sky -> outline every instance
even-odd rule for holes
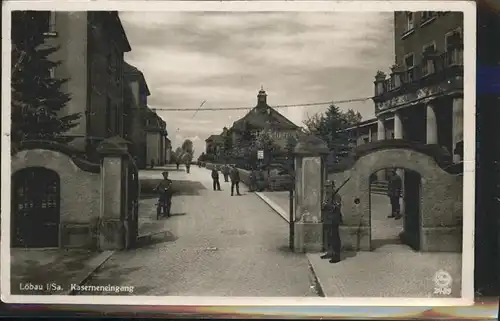
[[[147,104],[152,108],[164,109],[179,108],[198,108],[202,102],[206,101],[199,112],[185,111],[157,111],[158,115],[165,120],[173,148],[179,147],[186,138],[193,140],[196,156],[205,150],[205,138],[213,134],[219,134],[224,126],[229,127],[256,104],[258,92],[262,85],[267,93],[268,105],[305,104],[368,97],[372,96],[374,91],[374,76],[378,69],[387,72],[394,59],[393,13],[366,12],[362,13],[335,12],[121,12],[120,16],[132,49],[125,56],[125,60],[143,72],[151,93]],[[328,106],[282,108],[277,110],[301,127],[304,120],[316,113],[324,111]],[[337,105],[344,110],[351,108],[360,112],[364,119],[374,118],[374,103],[369,101]],[[203,111],[203,108],[231,108],[248,106],[248,110],[226,111]]]

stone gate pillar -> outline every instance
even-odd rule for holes
[[[321,205],[323,198],[323,193],[325,173],[325,159],[329,152],[328,148],[324,141],[314,136],[301,136],[294,150],[295,158],[295,224],[294,247],[294,252],[321,252],[323,249],[323,224],[321,214]]]
[[[128,142],[119,136],[115,136],[100,143],[97,149],[102,158],[101,165],[101,203],[100,222],[98,232],[99,248],[102,250],[122,250],[128,247],[129,222],[127,200],[129,154],[127,146]]]

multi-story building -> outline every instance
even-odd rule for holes
[[[166,162],[166,152],[168,145],[167,139],[168,133],[166,129],[166,122],[162,118],[158,116],[155,110],[148,107],[145,113],[144,117],[145,121],[146,141],[146,159],[147,165],[163,166]]]
[[[126,96],[127,124],[126,123],[127,132],[125,138],[131,142],[130,152],[134,157],[139,168],[145,168],[147,163],[147,136],[145,128],[146,126],[146,115],[148,111],[147,100],[148,96],[150,96],[150,92],[143,73],[135,67],[125,62],[124,69],[125,77],[127,85],[126,90]]]
[[[60,11],[53,12],[47,11],[39,11],[33,14],[40,20],[40,28],[49,38],[47,44],[58,46],[58,50],[49,57],[62,63],[53,70],[53,77],[69,80],[63,85],[62,90],[71,94],[71,99],[65,108],[61,111],[62,115],[80,113],[81,117],[77,126],[68,131],[66,135],[74,138],[71,144],[82,152],[86,152],[90,159],[96,159],[95,147],[104,139],[116,135],[123,136],[124,124],[123,114],[124,102],[124,92],[123,75],[124,53],[132,50],[129,43],[117,12],[113,11],[80,11],[76,12]]]
[[[394,12],[395,63],[388,78],[380,71],[375,77],[375,112],[377,120],[377,139],[381,140],[390,138],[401,139],[430,144],[438,144],[452,154],[459,154],[463,144],[463,26],[463,14],[459,12]],[[458,155],[454,155],[454,161],[459,162],[462,158]],[[388,129],[392,129],[393,137],[387,137]]]

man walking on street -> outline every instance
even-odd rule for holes
[[[217,168],[214,168],[211,173],[211,175],[213,182],[213,190],[216,191],[221,191],[219,179],[219,174]]]
[[[233,166],[230,171],[231,185],[231,196],[235,195],[234,194],[234,188],[236,188],[236,192],[238,196],[240,196],[239,187],[240,177],[238,169],[234,166]]]
[[[388,196],[390,200],[391,206],[391,213],[387,218],[395,218],[396,220],[401,219],[400,206],[400,200],[402,189],[402,181],[400,176],[395,172],[397,171],[393,169],[389,171],[388,192]]]
[[[341,243],[339,231],[339,227],[342,222],[341,203],[341,198],[339,194],[334,192],[336,190],[334,181],[328,181],[325,185],[325,194],[322,206],[322,215],[324,218],[324,223],[326,226],[326,239],[328,243],[328,248],[327,253],[321,256],[322,259],[330,259],[329,263],[337,263],[341,261],[340,253],[341,249]]]

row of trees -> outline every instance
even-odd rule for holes
[[[180,163],[187,164],[192,162],[194,153],[194,146],[192,140],[189,139],[185,139],[181,146],[177,147],[172,156],[172,162],[176,163]]]
[[[279,146],[274,139],[270,130],[263,130],[255,132],[248,128],[242,134],[237,142],[233,146],[231,137],[224,137],[225,141],[215,156],[202,154],[199,159],[201,161],[225,161],[236,162],[240,159],[245,163],[253,167],[258,163],[257,156],[258,150],[263,150],[265,159],[261,162],[266,163],[274,162],[279,157],[279,162],[284,160],[296,143],[296,137],[290,137],[287,142],[286,146]],[[347,128],[356,126],[362,119],[361,114],[351,109],[343,111],[337,106],[331,104],[324,113],[319,113],[312,116],[305,120],[303,131],[306,134],[314,135],[325,141],[331,152],[329,156],[328,163],[336,163],[349,152],[355,143],[349,133],[343,130]]]
[[[77,125],[77,120],[82,116],[78,113],[62,116],[60,112],[72,98],[60,89],[68,79],[56,79],[53,74],[53,70],[62,62],[48,58],[60,48],[47,45],[47,37],[39,23],[43,20],[43,12],[21,11],[13,11],[12,17],[11,86],[11,136],[13,152],[22,141],[37,139],[51,140],[63,143],[68,143],[72,139],[63,134]]]

